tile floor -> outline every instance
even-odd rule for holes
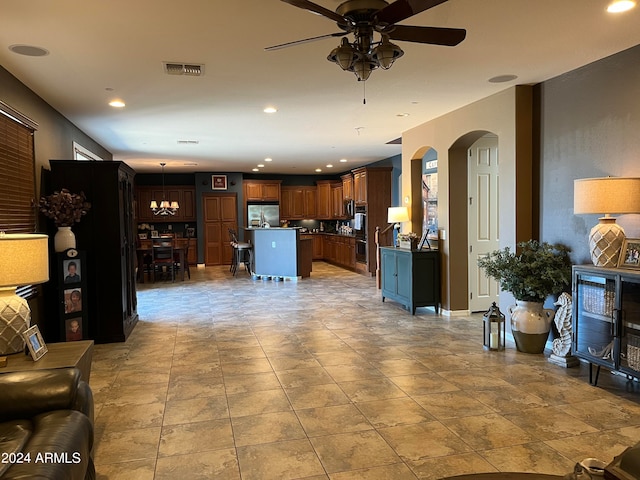
[[[481,339],[481,315],[451,318],[435,315],[433,309],[423,308],[414,317],[392,302],[382,302],[373,280],[318,261],[310,278],[299,282],[253,281],[242,271],[232,278],[226,266],[194,270],[191,281],[141,285],[138,296],[140,321],[126,343],[96,346],[91,378],[96,402],[96,435],[95,460],[99,480],[230,479],[368,479],[433,479],[472,472],[523,471],[565,475],[576,461],[595,456],[606,461],[640,440],[640,387],[603,371],[598,388],[589,386],[587,366],[566,370],[548,363],[543,355],[519,354],[511,344],[505,352],[484,352]]]

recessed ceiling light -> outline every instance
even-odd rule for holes
[[[11,51],[17,54],[36,57],[45,56],[49,55],[49,51],[41,47],[33,46],[31,45],[15,44],[8,47],[10,51]]]
[[[518,78],[517,75],[509,74],[504,74],[506,75],[501,75],[495,76],[489,79],[488,82],[493,83],[503,83],[508,82],[514,80]]]
[[[339,162],[344,163],[346,163],[348,160],[344,158],[343,158],[339,160]]]
[[[406,117],[410,116],[410,114],[405,112],[406,113],[399,113],[395,115],[398,117]]]
[[[327,164],[326,167],[329,168],[333,168],[333,165],[331,164]]]
[[[263,168],[264,166],[264,164],[258,164],[257,167],[259,168]]]
[[[315,172],[320,172],[323,170],[319,168],[317,168],[316,167]]]
[[[264,161],[267,162],[271,162],[272,160],[272,158],[265,158]]]
[[[618,13],[627,11],[635,7],[636,3],[634,0],[616,0],[609,4],[606,10],[610,13]]]
[[[110,102],[109,101],[109,105],[116,108],[121,108],[125,107],[125,103],[121,100],[114,100]]]
[[[274,107],[271,106],[264,108],[263,112],[265,113],[269,113],[269,114],[278,112],[276,111],[278,110]]]
[[[257,168],[253,168],[252,171],[257,172],[260,170]]]

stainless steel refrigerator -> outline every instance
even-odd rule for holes
[[[280,219],[279,214],[279,205],[267,204],[248,204],[248,213],[247,218],[249,227],[280,227],[279,223]]]

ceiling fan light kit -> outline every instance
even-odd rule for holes
[[[342,70],[353,72],[360,81],[366,81],[374,69],[381,68],[385,70],[390,69],[394,62],[404,54],[402,49],[390,41],[390,39],[437,45],[455,46],[464,40],[467,32],[463,29],[436,27],[402,26],[397,23],[448,0],[397,0],[390,4],[384,0],[347,0],[338,6],[335,13],[308,0],[281,0],[296,7],[305,9],[335,21],[342,31],[265,48],[270,51],[332,37],[343,37],[339,46],[333,49],[327,57],[329,61],[336,63]],[[354,34],[354,41],[350,42],[345,35]],[[380,34],[380,40],[375,40],[375,34]]]

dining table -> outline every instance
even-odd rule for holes
[[[149,245],[150,246],[140,246],[136,249],[137,253],[137,279],[139,283],[145,283],[144,274],[145,256],[152,256],[152,252],[153,246]],[[184,267],[185,263],[185,248],[177,246],[174,246],[173,250],[178,259],[179,265],[178,273],[181,281],[184,281],[185,269]]]

